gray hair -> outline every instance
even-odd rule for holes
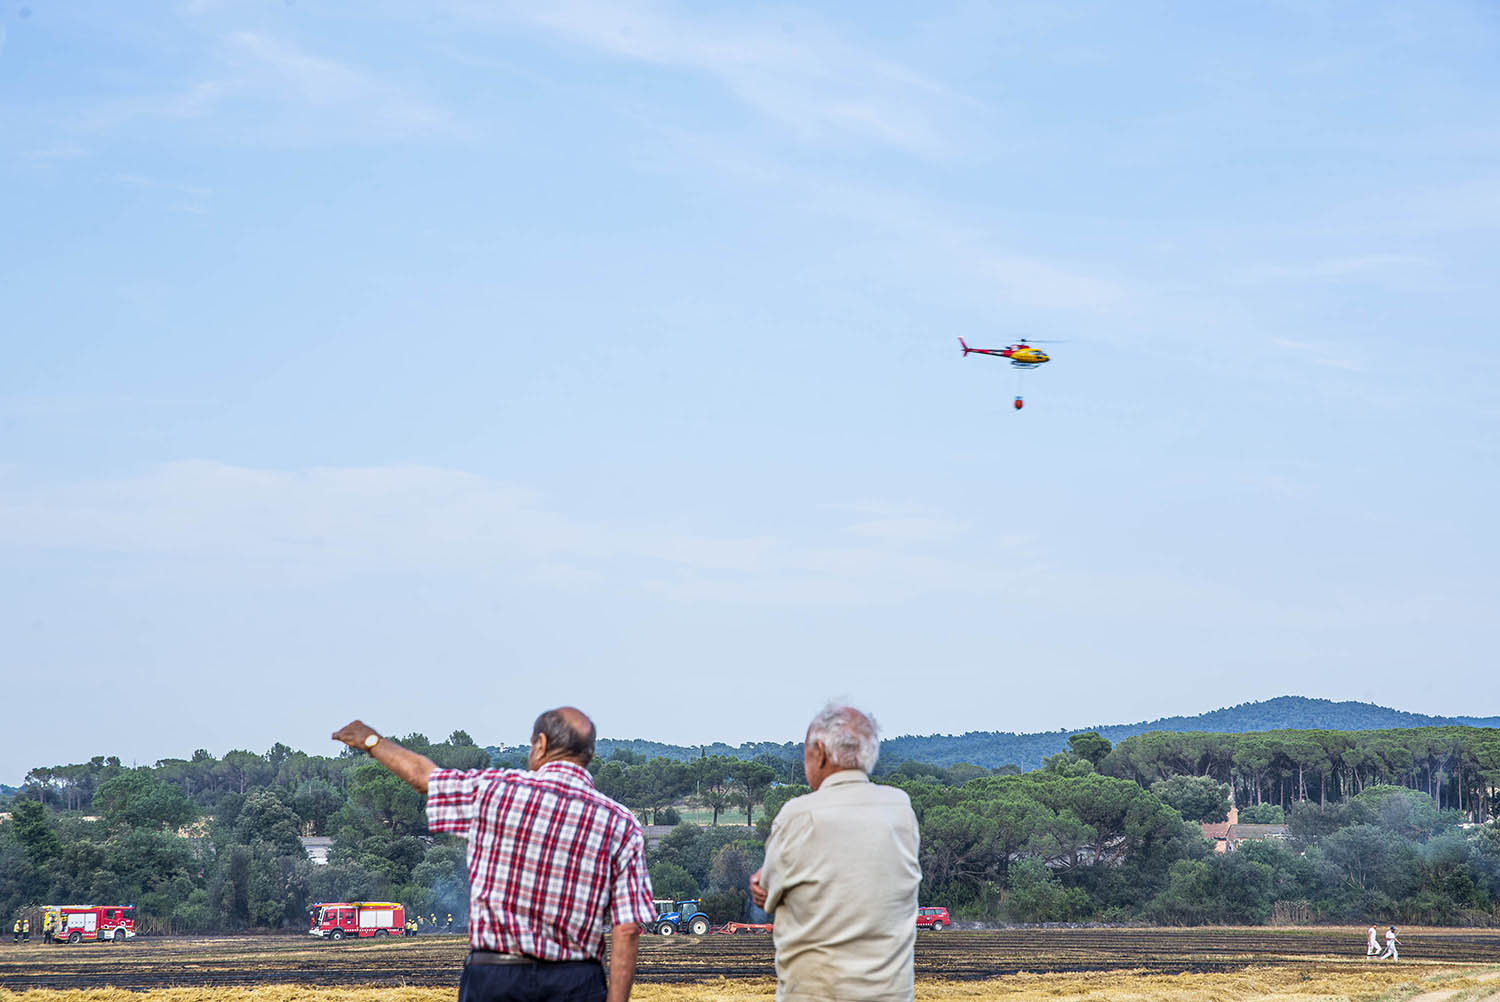
[[[841,706],[830,703],[815,717],[809,727],[806,738],[808,744],[821,742],[834,764],[868,773],[872,772],[879,756],[879,728],[874,718],[850,706]]]

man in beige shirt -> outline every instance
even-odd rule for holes
[[[876,722],[853,707],[828,706],[810,724],[804,746],[804,766],[813,793],[787,801],[774,820],[763,867],[751,877],[750,892],[757,905],[773,913],[779,1002],[911,1002],[914,994],[913,958],[920,869],[918,858],[919,837],[915,816],[904,790],[872,784],[868,778],[879,754]]]

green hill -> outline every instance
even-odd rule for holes
[[[955,735],[899,736],[882,741],[881,766],[887,769],[909,759],[943,766],[966,762],[991,768],[1012,763],[1026,770],[1038,768],[1046,757],[1065,749],[1068,736],[1085,730],[1096,731],[1114,743],[1132,735],[1153,731],[1196,731],[1234,733],[1277,730],[1320,729],[1352,731],[1456,725],[1500,728],[1500,716],[1484,717],[1463,716],[1443,717],[1413,713],[1362,702],[1284,696],[1262,701],[1245,703],[1192,716],[1178,716],[1127,724],[1113,724],[1037,733],[978,731]],[[787,759],[800,756],[801,743],[754,742],[733,746],[720,743],[700,747],[672,745],[647,739],[598,739],[598,754],[606,757],[621,749],[642,757],[695,758],[703,754],[750,759],[764,754]]]
[[[990,767],[1013,763],[1027,770],[1038,768],[1044,758],[1064,749],[1069,735],[1085,730],[1094,730],[1114,743],[1133,735],[1154,731],[1239,733],[1278,730],[1322,729],[1348,731],[1457,725],[1500,727],[1500,717],[1441,717],[1407,712],[1363,702],[1327,700],[1296,696],[1284,696],[1258,702],[1245,703],[1192,716],[1178,716],[1128,724],[1105,725],[1042,733],[974,732],[958,735],[902,736],[882,742],[882,760],[887,766],[911,759],[944,766],[964,762]]]

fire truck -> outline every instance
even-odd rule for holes
[[[120,943],[135,936],[135,905],[113,906],[79,905],[47,906],[44,911],[52,913],[53,942],[74,944],[86,941],[96,941]]]
[[[405,924],[404,908],[401,904],[384,902],[316,902],[310,908],[310,935],[333,940],[341,940],[347,937],[384,937],[390,935],[403,935]]]

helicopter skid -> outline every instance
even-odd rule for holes
[[[1044,363],[1037,362],[1033,363],[1016,361],[1012,360],[1010,364],[1014,367],[1022,369],[1033,369],[1038,367]]]

